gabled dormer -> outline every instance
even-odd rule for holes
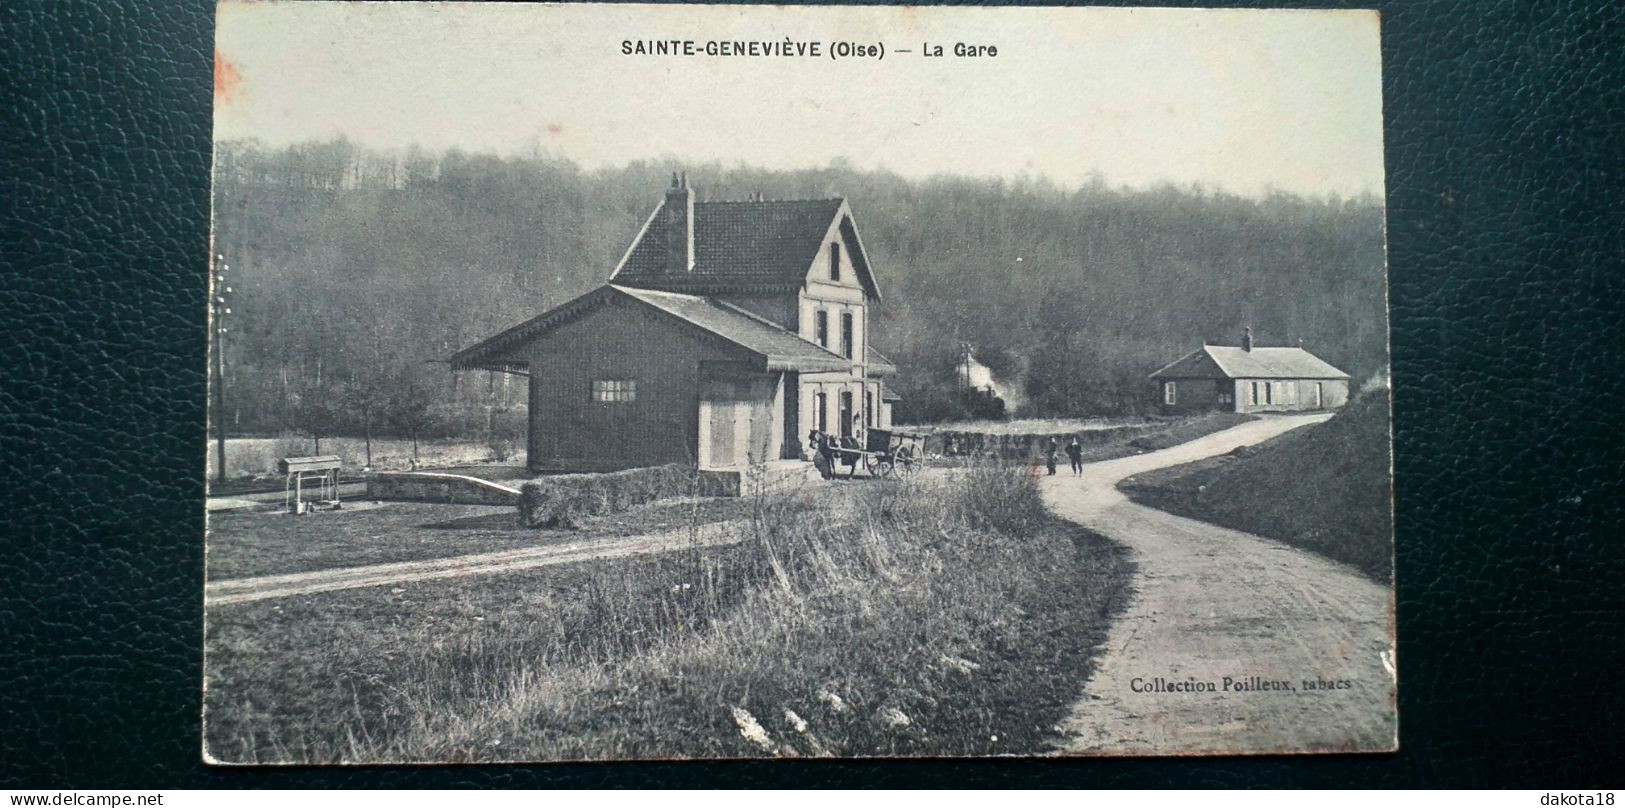
[[[684,176],[674,174],[672,184],[610,276],[613,283],[626,286],[702,295],[724,300],[798,334],[806,330],[801,302],[806,296],[864,304],[881,296],[848,205],[844,199],[697,201]]]
[[[804,287],[823,286],[840,287],[859,291],[866,302],[880,300],[880,293],[849,207],[844,200],[833,200],[839,203],[821,239],[818,252],[803,277]]]

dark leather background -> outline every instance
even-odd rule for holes
[[[0,5],[3,86],[0,327],[6,332],[0,401],[3,549],[0,586],[0,785],[49,787],[426,786],[905,786],[1559,786],[1620,785],[1625,749],[1625,537],[1621,530],[1622,223],[1624,13],[1604,2],[1396,2],[1383,4],[1396,425],[1402,750],[1394,756],[1191,760],[831,762],[244,770],[210,769],[199,762],[202,470],[212,6],[206,2],[8,0]]]

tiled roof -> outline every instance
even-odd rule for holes
[[[652,290],[616,286],[610,287],[740,346],[765,358],[768,369],[795,370],[842,370],[851,367],[851,362],[829,350],[735,307],[699,296]]]
[[[1155,378],[1248,378],[1271,379],[1348,379],[1349,375],[1301,348],[1291,347],[1254,347],[1250,351],[1240,347],[1208,345],[1151,374]]]
[[[870,346],[866,345],[866,362],[870,367],[872,371],[877,371],[882,373],[893,372],[897,371],[896,365],[887,358]]]
[[[575,299],[459,352],[451,357],[452,367],[464,369],[510,369],[522,366],[515,350],[558,326],[572,321],[618,296],[629,298],[734,344],[758,356],[768,370],[794,370],[807,371],[844,370],[851,366],[850,361],[826,349],[734,307],[698,296],[608,285]]]
[[[617,284],[738,282],[743,283],[800,285],[844,200],[836,199],[780,201],[696,202],[694,206],[694,268],[682,278],[665,271],[664,235],[670,226],[668,208],[664,205],[655,213],[613,279]]]

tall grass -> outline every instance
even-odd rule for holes
[[[1089,654],[1122,596],[1127,564],[1110,549],[1056,523],[1044,510],[1035,481],[1018,468],[983,464],[948,476],[824,488],[819,495],[749,495],[742,543],[721,552],[696,547],[652,562],[580,566],[545,590],[491,598],[517,608],[490,628],[449,633],[403,631],[392,644],[413,646],[334,715],[284,722],[275,739],[247,739],[241,721],[210,732],[211,752],[226,759],[309,761],[571,759],[828,755],[977,754],[1036,750],[1083,683]],[[229,693],[210,705],[225,716],[231,698]],[[340,655],[368,654],[367,648],[334,647]]]

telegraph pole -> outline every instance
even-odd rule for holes
[[[225,396],[224,391],[225,378],[223,354],[224,336],[227,332],[224,318],[232,312],[226,304],[232,288],[226,285],[228,267],[223,254],[216,254],[215,270],[212,274],[211,318],[214,388],[213,404],[216,445],[216,484],[224,484],[226,480]]]

